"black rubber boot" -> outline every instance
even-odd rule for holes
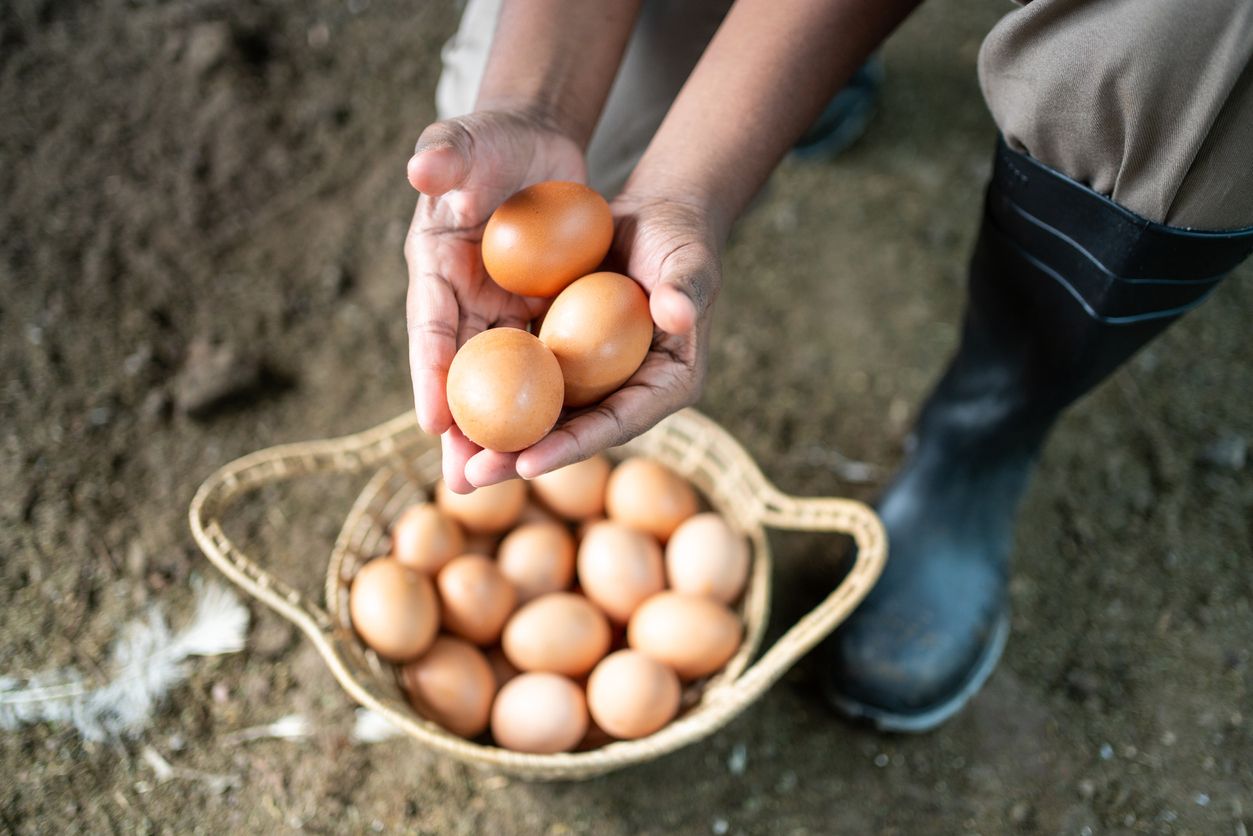
[[[935,727],[960,710],[988,678],[999,659],[1009,631],[1007,584],[1014,518],[1046,434],[1062,410],[1110,374],[1142,346],[1199,302],[1253,249],[1253,228],[1232,232],[1197,232],[1151,223],[1000,142],[981,229],[970,268],[969,298],[960,349],[921,413],[904,467],[878,503],[889,537],[889,559],[880,581],[859,609],[824,646],[823,673],[828,698],[839,711],[888,731],[921,732]]]

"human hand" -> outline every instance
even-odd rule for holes
[[[641,367],[622,387],[595,406],[563,416],[551,432],[533,446],[517,453],[477,452],[466,461],[463,474],[471,484],[481,487],[518,476],[530,478],[577,461],[637,436],[668,415],[698,400],[706,367],[713,303],[720,287],[719,236],[710,225],[708,213],[696,202],[625,192],[612,202],[616,234],[607,265],[637,280],[649,294],[651,314],[656,328],[653,343]]]
[[[457,349],[475,334],[494,326],[524,328],[546,308],[549,300],[521,296],[504,291],[486,275],[481,256],[481,237],[487,219],[504,200],[527,185],[546,180],[586,181],[586,164],[579,144],[540,118],[521,110],[479,111],[460,118],[434,123],[424,130],[407,167],[410,184],[421,193],[405,243],[409,280],[407,311],[410,364],[418,421],[425,432],[442,435],[444,481],[453,491],[464,493],[474,488],[466,479],[466,462],[480,450],[453,423],[446,399],[447,371]]]

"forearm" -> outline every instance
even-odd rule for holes
[[[738,0],[680,93],[627,185],[627,191],[699,202],[708,213],[711,225],[720,241],[783,156],[866,58],[920,0],[835,0],[826,3]]]
[[[476,105],[476,109],[521,109],[534,113],[585,147],[590,138],[627,45],[639,8],[640,0],[614,0],[607,2],[580,0],[505,0]]]

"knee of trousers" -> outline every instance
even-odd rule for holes
[[[1024,152],[1147,219],[1176,226],[1223,230],[1253,225],[1253,170],[1246,151],[1253,146],[1253,4],[1245,0],[1208,0],[1198,3],[1158,0],[1036,0],[1006,15],[986,37],[979,55],[979,79],[992,116],[1012,150]]]

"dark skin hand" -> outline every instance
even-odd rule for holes
[[[616,5],[532,0],[529,17],[523,3],[505,4],[479,104],[484,112],[428,127],[410,164],[410,181],[423,194],[408,238],[410,350],[419,420],[426,431],[444,433],[444,477],[451,489],[461,492],[519,476],[531,478],[627,441],[698,398],[707,362],[712,307],[721,284],[720,256],[731,226],[776,165],[833,94],[914,6],[917,0],[836,0],[822,4],[779,4],[771,0],[738,0],[705,52],[624,189],[612,202],[616,231],[608,266],[632,277],[647,290],[656,330],[652,347],[638,373],[598,405],[562,418],[552,432],[524,452],[505,454],[478,449],[452,425],[442,384],[455,346],[487,326],[521,325],[540,314],[548,302],[509,295],[486,278],[477,249],[483,223],[498,204],[519,188],[544,179],[586,179],[582,153],[620,59],[632,18],[595,19],[589,9],[622,11]],[[570,55],[592,56],[585,67]]]

